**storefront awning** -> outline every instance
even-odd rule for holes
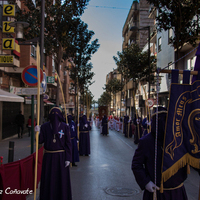
[[[19,96],[5,91],[1,89],[0,90],[0,101],[9,102],[24,102],[24,98]]]
[[[46,103],[48,105],[53,105],[55,104],[45,99],[43,99],[44,103]]]

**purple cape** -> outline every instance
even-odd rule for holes
[[[56,143],[53,142],[54,134],[51,123],[47,122],[41,126],[39,138],[39,144],[44,143],[44,149],[50,151],[64,150],[64,152],[48,153],[44,153],[42,167],[41,181],[40,190],[40,200],[53,200],[57,199],[62,200],[72,200],[71,188],[70,175],[69,166],[65,168],[65,161],[71,161],[71,141],[70,137],[69,128],[64,122],[60,122],[58,126],[58,134],[55,134]]]

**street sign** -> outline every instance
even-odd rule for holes
[[[22,79],[25,84],[29,86],[37,86],[38,81],[37,72],[37,66],[33,65],[32,65],[30,66],[29,66],[25,68],[24,69],[22,72]],[[40,70],[40,82],[42,82],[43,78],[43,72],[41,68]]]
[[[21,95],[37,95],[38,88],[22,88],[21,93]],[[42,94],[42,88],[40,88],[40,94]]]
[[[47,77],[44,71],[43,74],[43,82],[42,80],[41,85],[43,92],[44,93],[45,93],[47,88]]]
[[[145,101],[146,106],[149,106],[149,108],[153,107],[154,103],[154,100],[153,99],[149,99]]]
[[[55,77],[53,76],[47,76],[47,84],[52,83],[52,84],[55,83]]]
[[[13,64],[14,62],[14,57],[11,55],[0,55],[0,64]]]

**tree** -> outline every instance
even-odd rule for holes
[[[85,9],[89,0],[56,0],[54,5],[51,1],[45,1],[45,21],[44,40],[45,54],[54,56],[55,60],[55,66],[59,76],[60,76],[60,67],[61,61],[63,57],[63,52],[65,52],[67,48],[71,48],[73,44],[72,43],[74,34],[78,25],[79,20],[76,19],[81,16]],[[35,2],[36,6],[34,5],[32,0],[21,0],[28,9],[22,9],[18,8],[16,13],[16,17],[17,21],[21,21],[28,22],[29,26],[27,30],[24,35],[26,39],[30,39],[35,38],[40,36],[41,14],[41,1],[37,0]],[[59,104],[59,85],[58,83],[56,104]]]
[[[106,84],[104,89],[108,92],[112,93],[113,95],[113,109],[114,107],[114,99],[116,99],[116,95],[118,92],[123,90],[124,84],[120,82],[122,81],[118,80],[120,79],[114,78],[112,79]]]
[[[155,60],[156,62],[155,56],[150,56],[150,65],[149,67],[148,53],[147,51],[143,52],[140,48],[138,44],[131,44],[125,49],[121,51],[123,52],[117,52],[118,57],[114,56],[113,59],[115,60],[117,67],[117,69],[122,75],[125,80],[125,82],[127,82],[131,79],[132,81],[136,83],[140,80],[142,79],[148,81],[149,79],[149,75],[151,75],[151,80],[155,79],[154,78],[152,73],[155,72]],[[135,89],[137,88],[136,86]]]
[[[108,106],[111,101],[111,97],[110,93],[106,92],[103,92],[103,93],[98,100],[98,105],[101,106]]]
[[[75,64],[75,67],[71,68],[70,71],[70,77],[74,82],[75,86],[77,86],[77,80],[80,90],[81,94],[83,94],[85,90],[88,90],[89,86],[93,83],[92,81],[93,75],[94,77],[94,72],[91,71],[93,67],[92,63],[90,61],[92,56],[98,49],[100,45],[98,43],[98,39],[91,41],[92,38],[95,32],[88,30],[88,25],[77,18],[77,26],[76,30],[73,34],[73,37],[72,48],[66,51],[66,57],[71,56],[73,56],[73,60]],[[76,101],[75,103],[75,108],[76,106]]]
[[[200,12],[200,1],[198,0],[180,0],[176,1],[156,0],[146,0],[151,4],[155,4],[153,5],[157,8],[158,14],[156,18],[158,31],[173,29],[174,35],[172,38],[172,44],[175,49],[179,52],[185,43],[189,43],[194,46],[196,45],[196,42],[199,38],[200,24],[200,20],[199,16]],[[178,55],[178,59],[179,57],[179,53],[177,53]]]

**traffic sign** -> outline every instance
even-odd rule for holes
[[[41,86],[43,90],[43,93],[45,93],[47,88],[47,77],[44,71],[43,74],[43,79],[41,83]]]
[[[154,100],[152,99],[147,99],[145,102],[146,106],[149,106],[149,108],[153,107],[154,103]]]
[[[47,76],[47,83],[52,83],[52,85],[55,81],[55,77],[53,76]]]
[[[38,82],[37,71],[37,66],[33,65],[32,65],[30,66],[29,66],[25,68],[24,69],[22,72],[22,79],[25,84],[29,86],[37,86]],[[43,78],[43,72],[41,68],[40,70],[40,82],[42,82]]]

